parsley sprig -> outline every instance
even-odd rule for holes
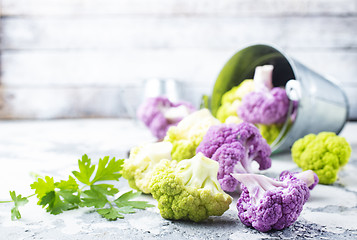
[[[28,198],[36,195],[38,199],[37,204],[42,206],[48,212],[55,215],[59,214],[63,212],[81,207],[94,207],[96,211],[103,217],[109,220],[115,220],[119,218],[124,218],[124,214],[136,213],[136,209],[144,209],[154,206],[144,201],[131,201],[136,197],[140,196],[141,192],[136,192],[130,191],[123,194],[116,198],[114,197],[120,191],[109,181],[118,181],[121,176],[121,171],[123,167],[124,160],[106,157],[99,159],[98,165],[92,164],[91,160],[87,155],[83,155],[78,161],[78,165],[79,171],[72,171],[73,177],[70,175],[67,180],[62,180],[55,182],[53,178],[48,176],[42,177],[38,177],[36,181],[30,185],[36,193],[24,198],[20,195],[16,195],[15,191],[10,191],[11,201],[0,201],[0,203],[14,202],[14,206],[11,210],[11,219],[13,220],[22,218],[18,207],[28,203]]]

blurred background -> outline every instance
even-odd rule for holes
[[[321,74],[329,76],[341,82],[350,102],[350,118],[357,119],[357,0],[227,0],[223,1],[209,0],[48,0],[1,0],[0,85],[0,119],[36,119],[106,117],[132,117],[135,109],[142,100],[144,81],[151,78],[175,79],[182,83],[182,98],[198,106],[202,95],[211,93],[215,81],[222,67],[233,54],[250,43],[270,43],[282,49],[289,55]]]

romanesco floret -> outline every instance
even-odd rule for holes
[[[239,118],[237,114],[237,110],[240,105],[241,101],[244,96],[250,92],[254,91],[254,85],[253,80],[245,80],[239,85],[235,87],[234,87],[222,96],[221,105],[217,112],[217,119],[221,121],[222,123],[226,122],[227,118],[234,116],[235,117]]]
[[[158,207],[163,218],[168,219],[181,220],[189,220],[197,222],[204,220],[210,216],[220,216],[228,209],[232,199],[229,195],[223,192],[217,180],[218,162],[205,157],[200,153],[190,159],[183,160],[179,162],[166,160],[162,160],[157,166],[151,179],[150,187],[152,195],[158,202]]]
[[[159,142],[155,143],[151,143],[147,144],[137,147],[131,148],[129,159],[126,159],[123,166],[122,175],[124,178],[128,180],[130,187],[148,194],[150,191],[149,183],[154,169],[157,164],[163,159],[171,160],[171,156],[172,144],[169,142]]]
[[[209,127],[213,125],[220,124],[220,121],[213,117],[208,109],[202,109],[191,114],[186,117],[176,126],[170,127],[164,140],[173,143],[172,155],[172,159],[175,160],[180,161],[180,160],[192,158],[195,154],[196,149],[202,140],[203,137],[209,128]]]
[[[304,172],[296,175],[288,174],[281,176],[279,180],[275,180],[262,175],[252,174],[232,174],[238,181],[242,183],[242,192],[237,202],[238,216],[242,222],[247,226],[252,227],[260,231],[265,232],[273,229],[280,230],[289,226],[296,221],[310,195],[309,187],[314,183],[314,176],[312,171],[308,172]]]
[[[313,134],[309,134],[295,142],[292,147],[292,157],[295,163],[304,170],[312,169],[320,179],[320,183],[325,184],[331,184],[336,181],[339,169],[347,163],[351,154],[351,147],[345,138],[337,136],[332,132],[322,132],[317,135]]]

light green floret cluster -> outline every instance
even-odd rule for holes
[[[233,88],[227,92],[222,96],[221,105],[217,112],[217,119],[224,123],[226,122],[227,118],[230,118],[229,122],[236,122],[240,122],[240,118],[237,114],[237,110],[240,105],[241,101],[245,95],[253,91],[254,91],[254,84],[253,80],[244,80],[241,84]],[[232,118],[236,118],[236,120],[232,121]]]
[[[351,154],[351,147],[345,138],[337,136],[332,132],[322,132],[317,135],[313,134],[309,134],[295,142],[292,147],[292,157],[294,161],[303,171],[308,170],[312,170],[319,176],[319,183],[324,184],[331,184],[336,181],[339,169],[343,166],[347,164]]]
[[[128,180],[130,187],[148,194],[150,191],[149,183],[154,169],[157,164],[163,159],[171,160],[171,156],[172,144],[169,142],[160,142],[156,143],[151,143],[147,144],[137,147],[132,148],[130,152],[129,158],[124,161],[122,173],[123,177]]]
[[[164,140],[173,144],[172,155],[172,159],[179,161],[186,159],[192,158],[195,154],[196,149],[202,140],[203,137],[211,126],[218,124],[220,124],[220,121],[213,117],[208,109],[202,109],[191,114],[186,117],[176,126],[170,127]]]
[[[152,176],[150,184],[152,196],[158,201],[158,207],[163,218],[168,219],[181,220],[191,220],[197,222],[204,220],[210,216],[221,216],[228,208],[233,199],[222,190],[217,180],[218,162],[205,157],[202,153],[198,153],[195,157],[177,162],[176,161],[162,160],[157,166]]]
[[[272,125],[257,124],[257,126],[263,138],[266,139],[267,143],[270,145],[272,144],[279,135],[282,128],[283,124],[270,124]]]

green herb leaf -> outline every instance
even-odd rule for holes
[[[142,193],[138,191],[137,192],[129,191],[125,193],[120,196],[119,196],[117,200],[120,201],[127,201],[132,199],[135,198],[139,197]]]
[[[91,165],[91,161],[85,153],[82,157],[82,160],[78,160],[79,172],[77,171],[72,171],[72,172],[77,179],[81,182],[87,185],[91,185],[90,179],[95,169],[95,165]]]
[[[123,215],[119,213],[119,210],[113,207],[109,208],[99,209],[95,210],[103,217],[107,219],[112,221],[117,219],[118,218],[124,218],[124,216]]]
[[[15,191],[10,191],[10,195],[12,200],[13,200],[14,204],[14,206],[11,210],[11,219],[13,220],[22,218],[18,208],[28,203],[28,199],[26,197],[22,197],[21,194],[16,196],[16,195]]]
[[[78,192],[77,195],[74,193],[77,193],[70,190],[61,190],[57,192],[66,202],[73,205],[68,209],[73,209],[79,207],[76,205],[79,205],[81,201]]]
[[[62,180],[56,183],[53,178],[48,176],[42,177],[37,174],[33,176],[37,179],[30,186],[36,192],[28,197],[23,197],[20,195],[16,195],[15,191],[10,191],[11,201],[0,201],[2,203],[14,202],[14,206],[11,210],[11,216],[12,220],[22,218],[18,208],[27,203],[30,196],[37,195],[38,200],[37,204],[42,206],[48,212],[55,215],[65,211],[81,207],[94,207],[99,214],[109,220],[115,220],[118,218],[124,218],[123,214],[135,213],[135,209],[142,209],[155,206],[143,201],[131,201],[131,199],[138,197],[142,193],[131,191],[123,194],[114,201],[110,201],[119,191],[113,184],[105,183],[97,183],[104,181],[118,181],[121,176],[121,171],[123,167],[124,159],[117,159],[113,158],[109,161],[109,157],[104,157],[103,159],[99,159],[98,166],[91,164],[91,160],[84,154],[78,162],[79,171],[72,171],[74,177],[69,176],[68,180]],[[85,186],[80,189],[78,183],[82,182]]]
[[[38,199],[40,199],[40,203],[42,197],[46,195],[48,193],[55,190],[55,186],[53,178],[46,176],[44,181],[42,178],[38,178],[34,183],[30,185],[32,190],[33,189],[34,189],[36,194],[37,194]],[[41,205],[39,203],[37,204]]]
[[[64,211],[68,210],[70,207],[70,205],[61,200],[59,196],[55,191],[50,191],[52,192],[49,192],[44,196],[40,199],[40,201],[39,205],[41,205],[44,207],[46,207],[46,211],[51,213],[52,214],[56,215],[61,213]]]
[[[70,178],[66,181],[62,180],[60,182],[56,182],[55,185],[55,187],[60,189],[62,190],[77,191],[79,186],[78,185],[75,179],[71,176],[68,177]]]
[[[154,205],[150,204],[145,201],[129,201],[129,200],[137,197],[140,196],[141,192],[136,192],[130,191],[123,194],[115,200],[114,199],[114,203],[119,207],[117,208],[128,207],[128,206],[130,207],[138,209],[145,209],[150,207],[154,207]]]
[[[105,195],[113,196],[119,192],[119,190],[118,189],[113,186],[115,185],[109,184],[95,184],[97,185],[92,185],[91,188],[92,189],[101,193]]]
[[[106,196],[102,193],[98,191],[96,191],[91,185],[91,189],[83,192],[81,200],[82,200],[82,205],[88,207],[103,208],[108,202],[108,200]]]
[[[107,156],[102,159],[99,160],[98,167],[96,174],[94,178],[91,182],[91,184],[92,184],[99,181],[110,180],[114,180],[118,181],[121,176],[120,172],[123,168],[124,159],[120,159],[116,160],[113,158],[109,162],[109,157]]]
[[[80,200],[78,192],[78,185],[74,178],[70,176],[67,181],[62,180],[59,182],[54,182],[53,178],[46,176],[45,181],[40,178],[30,186],[33,190],[34,188],[36,193],[39,200],[37,204],[43,206],[41,207],[46,207],[46,211],[51,213],[55,215],[63,212],[64,211],[72,209],[77,208],[80,203]]]
[[[136,212],[132,206],[126,206],[118,208],[118,211],[125,214],[135,213]]]

